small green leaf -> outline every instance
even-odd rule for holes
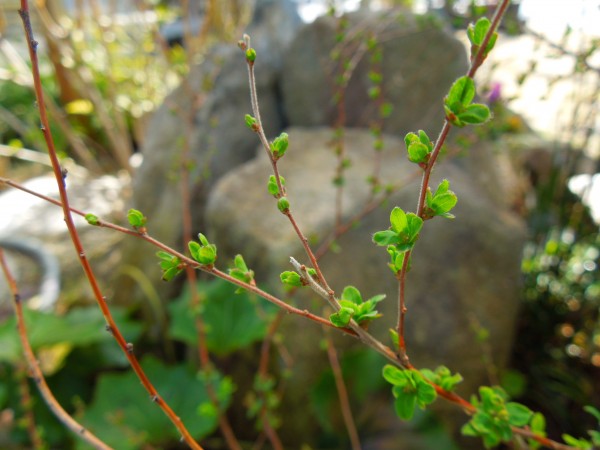
[[[204,235],[201,233],[199,233],[198,236],[200,243],[204,246],[206,246],[210,245],[208,240],[205,235]]]
[[[241,254],[237,254],[234,258],[234,264],[236,268],[242,271],[247,271],[249,270]]]
[[[423,220],[414,213],[408,213],[406,216],[408,225],[406,231],[407,236],[410,243],[414,243],[418,237],[423,225]]]
[[[342,307],[339,311],[331,315],[330,316],[330,321],[334,326],[343,328],[348,326],[354,312],[354,310],[346,307]]]
[[[582,438],[579,439],[572,436],[568,434],[563,434],[562,437],[565,443],[574,447],[581,449],[591,450],[592,448],[592,443]]]
[[[254,272],[248,268],[241,254],[239,254],[234,257],[234,267],[228,270],[229,275],[236,279],[246,283],[251,283],[254,279]],[[240,293],[244,290],[240,287],[236,293]]]
[[[401,386],[406,384],[407,378],[406,371],[398,368],[398,367],[388,364],[386,364],[382,371],[383,378],[391,384]]]
[[[351,301],[352,302],[357,305],[361,303],[362,303],[362,297],[358,289],[353,286],[346,286],[343,291],[341,297],[342,299]]]
[[[475,88],[473,79],[467,76],[463,76],[454,82],[447,96],[444,100],[446,106],[456,113],[459,106],[467,107],[471,103],[475,95]]]
[[[130,209],[127,214],[127,217],[130,224],[133,228],[140,228],[145,226],[147,220],[145,216],[139,211],[135,209]]]
[[[163,272],[162,279],[165,281],[169,281],[172,279],[183,270],[183,266],[178,258],[164,251],[160,251],[155,254],[160,258],[159,264]]]
[[[431,217],[432,216],[442,216],[448,218],[454,218],[454,216],[448,212],[453,209],[457,202],[457,197],[455,193],[449,190],[449,184],[448,180],[443,180],[433,195],[429,190],[426,196],[426,209],[425,216]]]
[[[413,417],[417,400],[417,395],[414,393],[403,393],[402,395],[398,395],[395,400],[395,410],[398,417],[403,420],[409,420]]]
[[[531,431],[538,435],[542,437],[546,437],[545,427],[546,429],[546,424],[544,416],[540,413],[534,413],[530,422]],[[541,445],[539,442],[532,439],[528,439],[528,444],[531,449],[538,449]]]
[[[394,207],[390,214],[390,221],[392,230],[397,233],[401,233],[405,231],[408,227],[408,222],[406,217],[406,213],[399,207]]]
[[[417,392],[417,403],[421,408],[425,408],[428,405],[434,402],[437,397],[437,394],[434,387],[430,384],[423,380],[418,383]]]
[[[426,163],[430,152],[428,147],[420,142],[415,142],[410,145],[407,150],[408,152],[408,157],[411,162],[419,164],[420,163]]]
[[[533,413],[530,409],[523,405],[515,402],[510,402],[505,405],[509,415],[509,423],[514,426],[521,427],[527,425],[532,417]]]
[[[482,43],[485,36],[491,25],[491,23],[489,19],[485,17],[480,17],[475,25],[471,24],[468,26],[467,33],[469,39],[471,43],[480,46]]]
[[[375,232],[372,239],[374,243],[380,246],[387,246],[391,244],[398,244],[400,241],[398,234],[391,230],[385,230],[383,231]]]
[[[268,192],[276,198],[283,194],[279,191],[279,187],[277,183],[274,175],[270,175],[268,183]],[[285,186],[285,180],[281,175],[279,178],[282,186]]]
[[[459,120],[467,124],[479,125],[485,123],[491,118],[491,114],[489,109],[486,105],[482,104],[471,104],[467,106],[465,111],[460,113],[457,115]]]
[[[197,236],[199,236],[200,243],[191,240],[188,244],[189,251],[192,258],[198,262],[203,265],[211,265],[215,263],[217,255],[217,250],[215,244],[210,244],[205,236],[201,233]]]
[[[96,226],[99,225],[99,219],[96,215],[89,213],[84,215],[85,219],[90,225]]]
[[[302,279],[298,273],[291,271],[285,271],[280,274],[280,278],[283,284],[289,285],[290,286],[299,287],[303,285],[302,280]]]

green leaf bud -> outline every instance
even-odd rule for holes
[[[135,209],[130,209],[127,214],[127,217],[130,224],[133,228],[141,228],[145,226],[147,219],[141,212]]]
[[[97,226],[99,225],[99,219],[96,215],[89,213],[84,215],[85,219],[90,225]]]
[[[289,211],[290,204],[287,198],[286,197],[282,197],[278,200],[277,205],[278,209],[283,213],[285,213]]]
[[[252,64],[255,62],[256,58],[256,51],[252,48],[248,48],[245,53],[246,55],[246,59],[248,62],[248,63]]]
[[[248,114],[246,114],[245,117],[245,122],[247,127],[256,132],[257,130],[258,132],[258,127],[257,120],[252,116]]]
[[[288,133],[283,132],[271,143],[270,148],[272,153],[276,160],[283,156],[287,149],[289,144],[288,139]]]
[[[280,274],[280,278],[282,283],[290,286],[298,287],[303,286],[303,284],[301,276],[297,273],[293,271],[285,271]]]

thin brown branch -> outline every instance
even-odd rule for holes
[[[361,448],[360,440],[350,405],[348,393],[339,362],[336,349],[333,345],[331,338],[327,335],[327,353],[330,365],[332,370],[339,399],[343,419],[347,430],[351,445],[352,450],[360,450]]]
[[[17,375],[19,386],[19,394],[21,399],[21,403],[24,413],[25,424],[30,441],[34,449],[44,449],[45,445],[43,441],[40,433],[36,426],[34,413],[33,410],[33,400],[26,374],[26,365],[23,363],[18,365],[17,370]],[[0,253],[0,259],[3,259],[3,255]]]
[[[65,221],[72,241],[93,293],[107,323],[107,328],[119,345],[142,384],[149,394],[153,402],[157,403],[182,435],[183,440],[193,449],[202,449],[201,445],[197,444],[181,420],[158,393],[141,367],[133,351],[133,346],[126,341],[114,320],[84,250],[70,210],[69,201],[66,190],[65,175],[62,170],[55,147],[49,124],[39,70],[39,66],[37,54],[37,42],[34,38],[29,15],[29,6],[27,0],[21,0],[21,7],[19,11],[22,21],[27,41],[38,108],[44,136],[48,149],[59,191]]]
[[[398,310],[397,331],[399,338],[399,352],[403,361],[407,362],[408,359],[404,334],[404,325],[407,308],[405,302],[406,295],[405,291],[406,283],[406,276],[412,251],[409,250],[405,255],[402,267],[397,277],[399,281]],[[441,150],[445,142],[451,127],[450,122],[446,119],[441,130],[423,174],[417,208],[417,215],[422,218],[425,206],[425,200],[429,186],[431,173],[435,165]],[[488,43],[496,31],[507,8],[511,0],[502,0],[498,5],[495,11],[490,27],[483,40],[477,52],[473,57],[469,68],[466,75],[472,79],[485,58],[485,54]]]
[[[44,376],[40,368],[27,336],[27,331],[23,313],[23,308],[21,298],[19,294],[16,282],[5,260],[3,251],[0,247],[0,264],[13,298],[13,305],[17,322],[17,327],[24,354],[28,364],[31,376],[44,400],[53,413],[65,426],[95,449],[106,450],[110,450],[111,448],[73,419],[62,407],[55,398],[47,384]]]

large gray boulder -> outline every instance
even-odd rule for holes
[[[189,167],[193,164],[187,188],[191,194],[191,210],[194,231],[202,228],[206,195],[214,181],[227,172],[255,155],[255,136],[244,124],[244,115],[251,112],[248,78],[245,58],[235,42],[215,48],[202,64],[193,68],[183,84],[166,98],[164,103],[154,114],[149,124],[142,149],[143,162],[133,177],[133,205],[148,217],[148,227],[151,235],[166,244],[180,249],[184,247],[182,240],[182,198],[180,178],[182,165]],[[283,52],[300,24],[300,19],[289,1],[259,0],[255,6],[254,17],[246,32],[252,36],[252,45],[259,54],[256,71],[256,80],[265,130],[271,135],[283,128],[278,86]],[[150,276],[156,289],[165,297],[171,287],[161,282],[153,247],[135,242],[128,248],[126,265],[134,265]],[[122,279],[119,291],[127,293],[124,300],[131,301],[133,289],[130,279]],[[182,161],[185,148],[188,164]]]
[[[454,80],[466,72],[468,63],[464,46],[430,16],[416,16],[403,10],[377,12],[363,10],[345,16],[348,22],[346,34],[348,38],[336,45],[337,19],[330,16],[324,16],[300,30],[285,55],[284,70],[286,76],[282,79],[284,106],[291,125],[298,126],[333,125],[339,120],[334,100],[336,78],[341,72],[335,67],[340,63],[331,59],[332,51],[341,53],[355,68],[350,71],[350,77],[345,94],[345,125],[352,127],[368,127],[373,119],[378,116],[377,105],[369,99],[368,91],[370,86],[369,73],[376,68],[381,73],[383,99],[394,106],[394,113],[384,122],[383,131],[402,136],[407,132],[443,118],[442,99]],[[365,41],[373,35],[381,46],[382,58],[379,69],[370,63],[371,54],[367,51]]]
[[[507,173],[495,169],[504,165],[502,155],[496,155],[491,144],[482,144],[472,151],[478,153],[474,161],[443,162],[435,169],[432,185],[434,189],[442,178],[448,178],[459,199],[455,210],[456,220],[437,218],[427,222],[415,249],[412,268],[407,277],[407,344],[411,361],[418,367],[434,368],[443,363],[466,378],[458,391],[465,396],[474,393],[479,385],[489,384],[481,347],[476,343],[474,324],[489,330],[489,351],[499,368],[505,364],[512,343],[519,300],[520,259],[525,235],[524,224],[502,200],[513,195],[503,181]],[[289,256],[310,264],[286,217],[279,213],[275,202],[265,190],[271,167],[265,155],[261,154],[221,179],[211,193],[207,207],[209,239],[218,245],[221,265],[236,253],[241,253],[262,282],[282,294],[279,273],[291,269]],[[385,315],[372,323],[370,330],[386,344],[388,331],[396,322],[398,282],[387,267],[388,256],[384,248],[376,247],[371,241],[372,233],[389,227],[389,211],[396,205],[407,211],[414,210],[418,194],[420,169],[406,160],[403,140],[386,136],[381,177],[384,182],[402,186],[390,199],[387,205],[374,211],[338,240],[342,253],[328,253],[321,259],[321,267],[331,287],[339,294],[346,285],[355,285],[366,298],[381,293],[388,296],[379,309]],[[289,132],[290,148],[278,166],[286,180],[291,209],[304,233],[317,243],[330,232],[334,224],[335,187],[331,184],[337,159],[328,145],[333,130],[292,128]],[[296,362],[289,385],[302,387],[285,392],[286,412],[306,404],[306,393],[327,365],[319,345],[319,327],[296,317],[289,317],[283,325],[284,342]],[[346,174],[347,184],[344,190],[344,217],[348,219],[358,213],[370,197],[370,187],[366,181],[373,168],[372,138],[367,131],[347,129],[345,133],[346,152],[352,163]],[[294,302],[318,313],[325,307],[307,288]],[[307,436],[306,423],[287,419],[282,434],[286,436]],[[337,336],[339,349],[347,349],[355,343],[351,338]],[[466,419],[454,411],[449,421]],[[391,409],[391,400],[382,407]]]

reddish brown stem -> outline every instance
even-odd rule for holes
[[[38,108],[44,136],[48,149],[59,191],[65,221],[72,241],[93,293],[107,323],[107,328],[112,334],[125,355],[136,374],[149,394],[153,402],[157,403],[182,435],[183,440],[193,449],[202,449],[200,445],[196,443],[187,429],[179,418],[158,393],[144,372],[133,352],[131,344],[127,343],[114,320],[87,258],[72,217],[65,185],[66,174],[63,174],[50,130],[41,83],[37,53],[37,43],[34,38],[29,15],[28,0],[21,0],[21,8],[19,12],[22,20],[27,41]]]
[[[340,366],[336,350],[331,340],[330,336],[327,336],[327,352],[329,361],[333,374],[340,403],[342,415],[350,440],[352,450],[361,450],[361,445],[357,429],[354,420],[349,400],[348,392],[344,380],[342,370]]]
[[[427,192],[429,186],[431,173],[433,169],[450,130],[450,122],[446,119],[424,171],[422,178],[421,186],[417,208],[417,215],[424,219],[424,211]],[[398,275],[399,284],[398,313],[397,330],[399,338],[399,353],[403,361],[408,361],[406,346],[404,335],[404,323],[407,310],[405,302],[405,280],[408,269],[408,265],[412,252],[409,250],[405,255],[402,267]],[[496,31],[505,12],[511,0],[503,0],[498,5],[494,14],[490,27],[483,40],[479,49],[472,59],[471,64],[467,72],[467,76],[473,78],[477,70],[484,61],[486,48],[491,38]]]
[[[0,247],[0,264],[13,298],[13,305],[17,322],[17,327],[23,350],[32,377],[43,399],[54,414],[65,426],[95,449],[104,450],[111,450],[111,448],[73,419],[62,407],[55,398],[47,384],[38,362],[28,339],[26,326],[23,314],[23,308],[22,303],[15,280],[5,260],[3,251]]]
[[[45,446],[41,436],[36,426],[34,413],[33,410],[33,400],[27,379],[25,375],[26,373],[26,368],[25,364],[19,364],[16,375],[18,379],[19,387],[19,393],[24,414],[25,425],[32,445],[34,449],[44,449]],[[3,259],[3,255],[0,253],[0,259]],[[5,261],[2,261],[2,265],[4,266]],[[13,292],[13,298],[16,296]]]

